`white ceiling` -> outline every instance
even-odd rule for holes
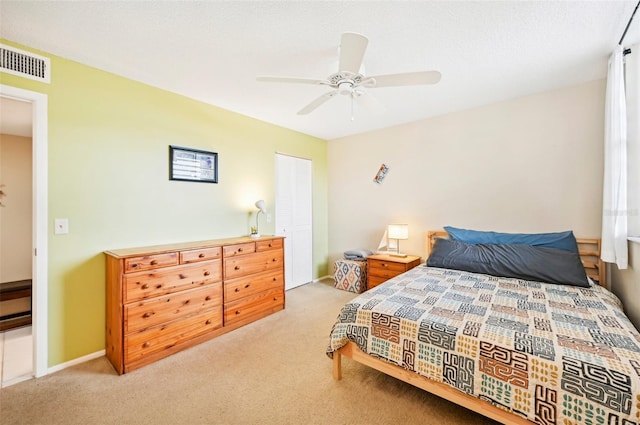
[[[326,139],[332,139],[605,77],[608,57],[617,44],[638,1],[380,1],[213,1],[197,2],[103,1],[41,2],[1,0],[0,5],[1,37],[274,124]],[[256,75],[325,78],[337,70],[338,46],[342,32],[358,32],[370,38],[364,61],[367,75],[433,70],[442,72],[442,80],[435,86],[403,87],[368,89],[386,107],[383,113],[374,113],[356,106],[351,121],[350,100],[345,95],[333,98],[308,116],[297,116],[296,112],[329,89],[322,86],[255,82]],[[640,11],[626,37],[625,45],[640,43]]]

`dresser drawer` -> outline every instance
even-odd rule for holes
[[[284,309],[284,292],[282,288],[277,289],[273,289],[249,296],[237,301],[225,305],[224,310],[224,320],[225,326],[237,322],[268,310],[280,307]]]
[[[174,252],[169,253],[155,254],[144,256],[125,258],[124,261],[124,272],[126,273],[157,268],[174,265],[178,265],[178,253]]]
[[[222,260],[216,260],[192,265],[185,265],[165,268],[153,271],[124,275],[123,279],[124,293],[123,295],[125,302],[129,302],[142,299],[168,294],[178,291],[204,285],[211,283],[220,281],[222,277]]]
[[[244,297],[249,296],[261,291],[276,288],[282,288],[284,285],[284,274],[279,270],[278,272],[268,272],[227,281],[224,284],[224,297],[225,303],[232,302]]]
[[[283,245],[283,240],[281,239],[274,239],[272,240],[267,240],[257,241],[256,244],[256,251],[260,252],[261,251],[266,251],[271,250],[282,249]]]
[[[222,304],[222,285],[220,282],[204,287],[155,298],[131,304],[125,305],[124,318],[124,333],[126,334],[150,327],[209,309]]]
[[[142,359],[145,356],[167,349],[180,344],[185,343],[194,338],[222,327],[222,307],[219,306],[215,308],[187,318],[147,329],[144,331],[135,333],[125,336],[125,347],[124,360],[126,364]]]
[[[267,251],[248,255],[228,258],[224,260],[224,276],[225,280],[270,270],[279,270],[283,269],[283,262],[282,251]]]
[[[215,247],[213,248],[207,248],[184,251],[181,251],[179,256],[180,264],[184,264],[218,259],[222,258],[222,247]]]
[[[254,241],[249,243],[245,243],[232,245],[224,246],[223,250],[225,258],[234,256],[248,254],[256,252],[256,245]]]

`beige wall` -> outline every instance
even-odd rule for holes
[[[0,208],[0,282],[7,282],[26,279],[30,279],[32,275],[31,251],[32,243],[32,149],[31,138],[0,134],[0,184],[4,184],[3,190],[7,195],[1,200],[5,207]]]
[[[551,231],[573,229],[578,236],[599,237],[601,224],[603,111],[605,84],[603,80],[525,97],[329,142],[329,253],[333,259],[345,250],[359,246],[375,248],[387,223],[409,222],[411,238],[400,246],[407,252],[423,255],[425,251],[424,232],[447,225],[514,232]],[[371,181],[382,162],[391,168],[382,184]]]
[[[629,269],[625,270],[618,270],[616,266],[612,264],[611,271],[611,290],[623,301],[627,315],[637,328],[640,329],[640,243],[629,242]]]

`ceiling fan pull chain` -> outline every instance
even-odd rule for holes
[[[351,99],[351,121],[354,121],[354,97],[353,92],[350,97]]]

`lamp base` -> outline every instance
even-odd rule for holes
[[[261,235],[257,233],[253,233],[255,234],[251,234],[250,237],[255,239],[260,238]]]
[[[407,256],[407,254],[401,253],[389,253],[390,256],[397,257],[406,258]]]

